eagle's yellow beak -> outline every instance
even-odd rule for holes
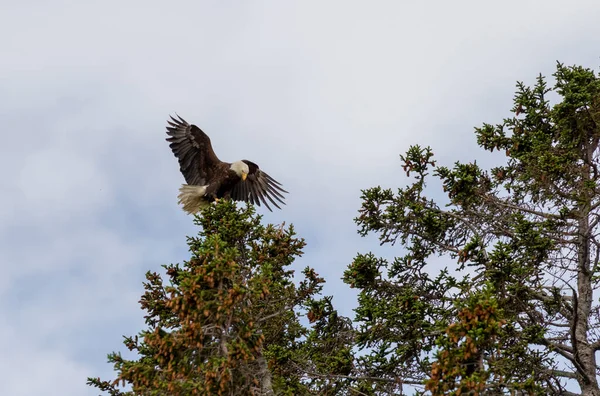
[[[247,173],[242,173],[242,177],[241,175],[242,181],[245,181],[247,177]]]

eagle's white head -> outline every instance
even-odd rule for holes
[[[249,172],[249,168],[247,164],[245,162],[241,161],[236,161],[231,164],[230,169],[234,171],[238,176],[242,178],[242,180],[245,180]]]

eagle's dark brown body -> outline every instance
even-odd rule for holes
[[[224,165],[217,169],[213,175],[213,179],[218,180],[220,182],[213,183],[208,186],[206,190],[206,197],[212,202],[216,198],[231,198],[231,192],[235,186],[242,179],[236,173],[229,168],[229,164],[225,163],[221,163]]]
[[[284,204],[282,193],[287,193],[280,184],[260,169],[257,164],[247,160],[243,160],[230,163],[220,161],[212,149],[210,138],[197,126],[189,124],[178,115],[178,119],[171,117],[167,127],[168,141],[173,152],[178,159],[181,171],[187,184],[181,187],[179,198],[185,211],[193,214],[217,199],[223,198],[249,202],[260,206],[262,201],[269,210],[271,210],[267,200],[280,209],[276,201]]]

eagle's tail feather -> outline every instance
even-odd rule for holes
[[[183,204],[183,210],[189,214],[195,213],[199,211],[210,204],[204,197],[207,189],[208,185],[203,186],[183,184],[179,189],[180,193],[178,196],[179,204]]]

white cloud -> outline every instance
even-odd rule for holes
[[[71,150],[61,147],[55,149],[44,149],[31,153],[24,158],[25,163],[20,173],[19,185],[24,201],[23,205],[27,207],[32,215],[47,215],[50,209],[54,215],[63,216],[68,215],[72,210],[76,213],[100,205],[106,200],[105,196],[110,193],[105,190],[111,187],[100,173],[94,163],[94,159],[76,154]]]
[[[0,370],[3,374],[3,380],[0,384],[0,391],[5,395],[17,396],[36,395],[72,395],[91,394],[82,392],[81,381],[85,382],[86,376],[95,376],[90,366],[85,367],[73,361],[61,351],[49,351],[42,346],[29,343],[28,339],[20,337],[18,333],[7,334],[4,332],[0,346],[4,358],[0,360]],[[14,346],[18,342],[18,349]]]

